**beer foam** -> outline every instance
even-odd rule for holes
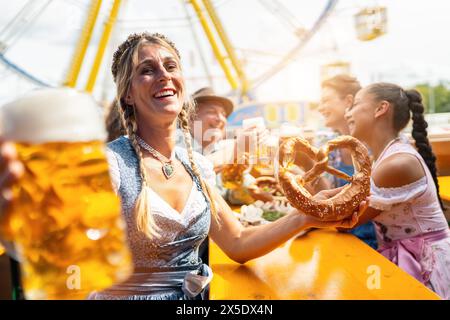
[[[99,140],[104,141],[106,138],[106,133],[102,109],[89,94],[79,92],[73,89],[67,88],[52,88],[33,91],[3,106],[0,110],[2,124],[1,129],[3,138],[7,140],[32,143],[86,141]]]
[[[257,128],[265,129],[265,123],[264,118],[260,117],[256,117],[252,118],[244,119],[242,123],[243,129],[247,129],[253,126],[254,126]]]
[[[294,137],[302,135],[302,129],[299,127],[294,126],[289,124],[282,124],[280,127],[279,136],[282,137]]]
[[[271,135],[266,139],[265,144],[270,147],[274,147],[278,146],[279,142],[279,138],[277,136]]]

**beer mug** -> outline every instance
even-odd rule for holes
[[[290,138],[295,137],[302,136],[303,132],[301,128],[290,124],[288,123],[284,123],[280,126],[279,135],[279,144],[281,147],[281,144]]]
[[[237,152],[237,159],[233,161],[234,145],[234,140],[233,142],[233,148],[230,153],[231,157],[228,156],[227,160],[221,171],[221,182],[224,188],[228,189],[233,190],[239,189],[243,184],[244,172],[249,169],[249,165],[247,155],[245,152]]]
[[[277,155],[279,143],[279,139],[278,135],[273,131],[266,139],[264,142],[259,145],[258,158],[258,162],[251,167],[250,173],[253,177],[268,176],[274,176],[274,163],[277,159]]]
[[[302,136],[303,132],[301,128],[288,123],[284,123],[279,127],[278,148],[277,153],[275,157],[274,166],[275,177],[279,176],[278,175],[279,169],[279,149],[284,142],[291,138],[296,137]],[[285,158],[289,161],[294,162],[296,155],[292,154],[290,154]]]
[[[249,167],[247,164],[242,164],[236,163],[238,164],[229,164],[224,166],[221,172],[221,176],[222,184],[224,188],[233,190],[239,188],[243,186],[244,175],[245,171],[247,171]]]
[[[250,132],[248,137],[246,140],[246,144],[245,148],[249,151],[248,152],[249,163],[253,165],[257,165],[261,163],[261,162],[265,160],[266,153],[263,145],[260,145],[255,132]],[[266,129],[264,118],[260,117],[253,117],[255,118],[250,118],[242,120],[242,129],[246,130],[252,127],[256,129],[262,130]]]
[[[23,289],[26,299],[85,299],[90,292],[103,289],[126,279],[132,272],[131,254],[126,242],[125,224],[121,216],[119,200],[112,188],[104,147],[105,131],[101,109],[90,96],[68,88],[37,90],[1,108],[1,134],[4,140],[15,142],[18,156],[25,168],[25,173],[12,188],[13,198],[0,218],[0,237],[7,242],[13,242],[21,267]]]
[[[284,123],[280,126],[279,135],[279,146],[280,148],[282,144],[289,139],[294,137],[298,137],[303,135],[303,132],[301,128],[290,124],[288,123]]]
[[[264,118],[252,118],[243,120],[243,128],[237,130],[237,135],[241,135],[241,139],[237,140],[242,142],[240,144],[238,141],[236,153],[236,162],[227,164],[223,168],[221,172],[221,179],[223,187],[228,189],[235,190],[241,188],[244,183],[244,175],[246,171],[250,170],[251,166],[257,159],[257,151],[256,136],[251,133],[244,133],[242,129],[247,129],[253,127],[257,128],[263,126],[264,126]]]

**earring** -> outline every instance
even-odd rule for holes
[[[133,105],[133,103],[131,103],[131,99],[132,99],[131,95],[127,95],[125,99],[126,104],[129,105]]]

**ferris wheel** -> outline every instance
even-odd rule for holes
[[[213,74],[211,65],[218,65],[228,85],[230,94],[239,97],[251,97],[254,90],[280,72],[295,60],[300,59],[302,51],[320,30],[330,17],[338,4],[338,0],[330,0],[322,1],[322,8],[316,10],[316,17],[306,25],[289,7],[289,1],[271,0],[262,0],[254,1],[254,5],[259,7],[274,18],[272,22],[275,29],[275,22],[288,33],[293,34],[290,43],[283,46],[285,52],[280,52],[262,67],[249,71],[249,50],[237,49],[234,41],[235,33],[227,32],[226,28],[232,24],[231,9],[222,14],[221,9],[233,1],[187,0],[172,1],[171,6],[177,9],[178,16],[150,18],[143,11],[139,18],[127,15],[136,0],[111,0],[107,1],[95,0],[66,0],[62,1],[42,0],[22,1],[22,5],[2,28],[0,24],[0,77],[8,75],[18,78],[27,86],[58,86],[62,85],[80,87],[79,80],[80,73],[83,67],[90,71],[85,71],[86,84],[83,89],[92,92],[105,61],[104,57],[108,52],[108,42],[114,41],[115,36],[119,38],[117,29],[146,29],[145,24],[161,25],[162,28],[174,28],[173,24],[178,24],[180,28],[178,33],[189,34],[195,47],[191,55],[201,62],[203,73],[203,80],[207,80],[209,84],[213,84]],[[35,61],[32,68],[24,62],[27,58],[18,59],[14,50],[20,43],[22,38],[37,30],[45,20],[45,15],[50,16],[61,15],[60,20],[65,19],[72,22],[63,25],[54,32],[58,33],[66,27],[72,33],[68,36],[74,44],[70,53],[66,51],[58,75],[45,76],[35,70],[34,66],[39,63]],[[355,19],[359,38],[366,41],[386,33],[386,10],[372,10],[367,8],[360,11]],[[45,56],[46,52],[42,50],[38,53],[29,51],[31,61],[37,54]],[[213,52],[215,62],[208,61],[208,52]],[[62,2],[71,10],[59,10]],[[86,67],[88,60],[92,61],[91,67]],[[74,11],[79,19],[72,18]],[[252,30],[244,30],[250,34]]]

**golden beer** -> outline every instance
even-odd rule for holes
[[[248,169],[248,165],[244,164],[227,164],[229,165],[225,165],[221,173],[221,176],[223,187],[229,189],[237,189],[243,186],[243,180],[244,172]]]
[[[280,127],[279,140],[279,148],[286,141],[290,139],[291,138],[302,136],[302,131],[299,127],[288,124],[284,124]]]
[[[105,156],[103,139],[87,140],[88,136],[102,139],[102,134],[95,134],[95,130],[86,133],[82,125],[94,125],[93,120],[88,120],[83,124],[79,123],[82,134],[69,130],[75,128],[73,123],[66,127],[71,134],[67,135],[63,129],[57,136],[61,141],[38,141],[30,138],[31,142],[24,142],[23,135],[18,134],[20,140],[16,142],[17,152],[26,172],[12,188],[13,200],[0,220],[0,234],[5,240],[13,241],[20,261],[22,274],[22,285],[27,299],[85,299],[93,290],[101,290],[126,279],[132,271],[131,257],[125,238],[125,224],[121,217],[119,200],[112,188],[107,161]],[[95,104],[82,95],[67,89],[60,91],[53,89],[44,94],[45,101],[61,108],[75,107],[71,104],[78,103],[77,111],[86,113],[77,119],[72,117],[67,118],[59,111],[54,111],[59,117],[53,117],[68,125],[67,120],[77,121],[87,116],[95,116],[89,110]],[[25,111],[29,111],[25,106],[23,117],[27,117]],[[40,123],[49,124],[48,119]],[[78,104],[85,103],[84,107]]]
[[[277,154],[278,148],[278,136],[272,134],[263,142],[258,145],[257,160],[255,164],[251,167],[250,174],[256,178],[262,176],[274,176],[274,161],[276,161]]]

